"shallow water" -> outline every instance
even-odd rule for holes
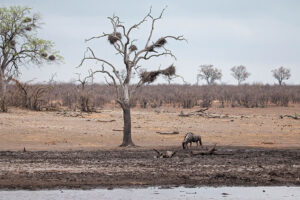
[[[151,187],[147,188],[140,188],[136,189],[132,188],[120,188],[111,190],[105,189],[79,190],[50,190],[28,191],[23,190],[11,191],[0,191],[0,200],[51,200],[83,200],[89,199],[94,200],[98,199],[105,200],[113,199],[128,200],[136,200],[169,199],[175,200],[190,199],[208,199],[212,200],[216,199],[235,200],[241,199],[248,200],[280,200],[284,199],[295,200],[300,200],[300,187],[207,187],[189,188],[179,187],[163,189],[156,187]]]

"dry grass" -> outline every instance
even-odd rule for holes
[[[133,139],[136,144],[142,147],[175,146],[179,146],[186,132],[193,132],[202,136],[204,145],[216,143],[220,145],[243,146],[254,146],[278,148],[300,147],[300,125],[299,120],[294,120],[289,118],[281,119],[278,115],[300,113],[300,106],[295,107],[250,108],[213,108],[208,111],[215,113],[232,116],[232,118],[224,119],[208,119],[196,116],[190,117],[178,117],[181,110],[169,107],[161,108],[159,110],[149,109],[141,109],[135,108],[132,112],[132,125]],[[10,108],[9,113],[0,113],[0,150],[22,150],[24,146],[28,150],[75,150],[82,149],[87,150],[116,148],[122,142],[122,132],[113,130],[122,130],[122,111],[118,108],[108,108],[101,113],[83,114],[83,117],[66,117],[69,115],[55,112],[37,112]],[[155,133],[158,131],[163,132],[179,131],[179,135],[162,135]],[[97,120],[105,121],[116,120],[111,122],[101,122]],[[185,113],[190,110],[184,110]]]

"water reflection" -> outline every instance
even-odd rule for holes
[[[300,200],[300,187],[210,187],[188,188],[181,187],[169,188],[150,187],[148,188],[140,188],[136,189],[132,188],[104,189],[82,190],[51,190],[29,191],[20,190],[14,191],[0,191],[0,200],[51,200],[84,200],[88,199],[95,200],[99,199],[104,200],[116,199],[125,200],[145,200],[160,199],[165,200],[170,199],[174,200],[191,199],[195,199],[199,200],[204,199],[210,199],[212,200],[217,199],[234,200],[238,199],[251,200],[280,200],[284,199],[293,200]]]

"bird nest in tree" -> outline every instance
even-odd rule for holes
[[[108,37],[108,41],[112,44],[113,44],[119,40],[123,39],[122,38],[122,36],[120,32],[114,32],[116,33],[109,34]]]
[[[22,21],[25,23],[31,22],[33,20],[31,18],[27,17]]]
[[[41,56],[45,58],[49,55],[46,53],[41,53]]]
[[[149,72],[145,71],[141,73],[140,76],[143,82],[146,83],[150,83],[154,82],[160,73],[160,71],[153,71]]]
[[[47,58],[52,61],[55,60],[55,56],[53,55],[51,55]]]
[[[16,45],[16,41],[15,40],[11,40],[10,43],[11,46],[15,46]]]
[[[161,70],[161,73],[166,76],[171,77],[169,76],[174,76],[176,72],[176,70],[175,66],[172,65],[167,68],[163,70]]]
[[[176,71],[176,68],[172,65],[167,68],[163,70],[149,71],[151,72],[143,71],[144,72],[140,73],[140,77],[143,83],[150,83],[154,82],[159,75],[162,74],[166,76],[170,77],[174,75],[175,75]]]
[[[132,51],[136,51],[137,49],[136,45],[132,45],[128,48]]]
[[[158,38],[158,42],[157,40],[155,44],[154,43],[155,47],[160,47],[164,46],[167,42],[165,38],[160,38],[159,40]]]
[[[167,42],[168,41],[164,38],[161,38],[159,39],[153,44],[147,47],[147,51],[154,51],[155,48],[159,48],[164,46]]]
[[[25,28],[26,31],[31,31],[32,29],[32,27],[28,26],[26,27]]]

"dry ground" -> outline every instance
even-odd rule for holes
[[[0,113],[0,189],[14,189],[61,188],[86,188],[103,187],[168,185],[184,185],[188,186],[205,185],[300,185],[300,121],[288,118],[280,119],[279,115],[300,113],[300,106],[260,108],[212,108],[209,112],[230,116],[223,119],[209,119],[197,116],[187,117],[178,117],[181,110],[172,108],[150,109],[133,109],[132,116],[133,140],[140,147],[134,148],[119,148],[122,138],[122,113],[119,108],[103,109],[101,113],[85,114],[83,116],[71,117],[79,113],[61,112],[36,112],[12,108],[8,113]],[[181,144],[184,134],[189,131],[202,135],[204,146],[218,143],[217,152],[222,155],[191,156],[189,150],[181,150]],[[151,148],[178,151],[174,157],[165,159],[153,158],[156,154]],[[159,135],[156,131],[165,132],[179,131],[179,135]],[[185,114],[193,110],[184,110]],[[23,152],[25,146],[27,151]]]
[[[179,146],[186,132],[193,132],[202,136],[203,142],[207,145],[215,143],[222,146],[253,146],[277,148],[300,148],[300,120],[296,120],[288,118],[280,119],[278,115],[300,113],[300,106],[291,106],[289,107],[257,108],[213,108],[208,111],[212,113],[216,113],[224,115],[228,114],[232,118],[218,119],[208,119],[201,117],[194,116],[190,117],[179,117],[180,109],[169,108],[153,109],[133,109],[132,114],[132,127],[133,139],[136,144],[142,147],[154,147]],[[121,110],[117,108],[102,110],[102,113],[83,114],[83,117],[68,117],[70,113],[48,112],[36,112],[12,108],[8,113],[0,113],[0,150],[21,150],[25,147],[29,150],[87,150],[110,149],[115,148],[122,142],[122,134],[123,122]],[[156,131],[165,132],[179,131],[179,135],[159,135]],[[192,110],[182,110],[186,113]],[[116,120],[111,122],[105,121]]]

